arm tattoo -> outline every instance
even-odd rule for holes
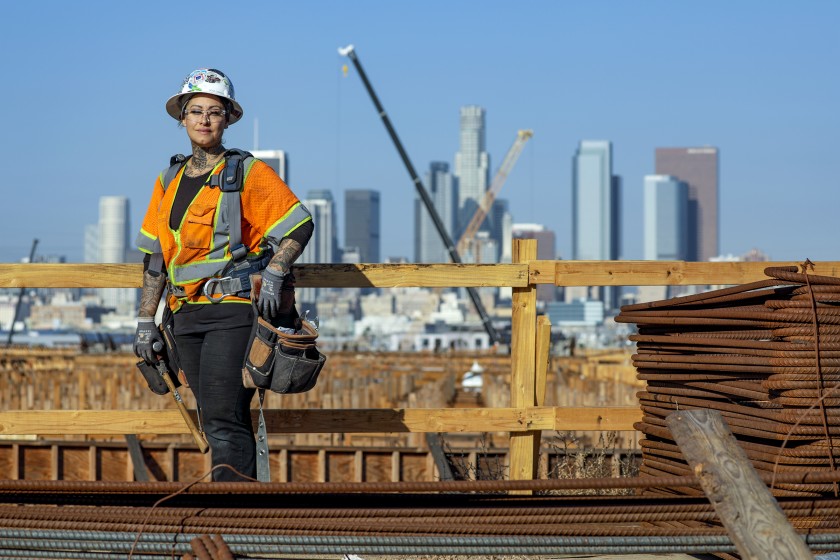
[[[301,244],[294,240],[289,238],[284,238],[280,243],[276,252],[267,266],[274,272],[283,275],[289,272],[291,266],[304,250]]]
[[[157,311],[158,305],[165,286],[166,276],[163,274],[152,275],[149,271],[145,271],[143,278],[143,285],[141,293],[140,308],[139,306],[138,316],[143,317],[154,317]]]

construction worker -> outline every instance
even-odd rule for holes
[[[190,158],[173,158],[173,166],[157,178],[136,245],[146,254],[134,352],[148,363],[155,362],[161,336],[154,319],[162,295],[167,287],[166,303],[171,311],[179,362],[197,402],[200,421],[210,447],[213,466],[227,465],[232,468],[214,468],[213,481],[244,480],[239,476],[256,477],[256,449],[249,409],[255,391],[242,386],[242,368],[255,316],[250,300],[250,280],[261,276],[261,288],[256,306],[261,316],[270,320],[292,312],[293,299],[287,296],[290,286],[290,267],[301,254],[313,231],[312,216],[270,165],[250,157],[237,164],[241,167],[234,190],[222,183],[226,167],[235,172],[232,153],[221,144],[224,130],[244,115],[229,78],[219,70],[204,68],[189,73],[178,92],[166,101],[166,112],[185,129],[191,144]]]

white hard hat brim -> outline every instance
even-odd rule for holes
[[[180,122],[183,102],[182,98],[186,96],[192,96],[201,93],[197,92],[179,93],[174,95],[167,100],[166,105],[166,111],[171,117]],[[209,95],[214,95],[230,102],[233,108],[228,123],[232,124],[240,120],[243,115],[243,110],[240,104],[235,100],[225,96],[212,93],[206,93]]]

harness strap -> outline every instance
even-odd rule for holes
[[[265,389],[258,389],[259,395],[259,415],[257,437],[256,447],[257,455],[256,459],[257,467],[257,479],[261,482],[270,482],[271,478],[270,476],[269,453],[267,439],[267,431],[263,413],[263,405],[265,393]]]

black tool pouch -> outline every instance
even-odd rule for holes
[[[266,389],[282,394],[306,392],[313,388],[327,358],[316,348],[317,331],[309,321],[300,321],[300,329],[294,334],[286,333],[273,326],[262,317],[258,317],[253,330],[246,355],[243,373],[243,383],[246,387]]]
[[[136,365],[146,382],[150,390],[156,394],[161,395],[166,395],[169,391],[168,387],[165,382],[161,377],[159,372],[155,366],[147,363],[143,360],[136,363]]]

